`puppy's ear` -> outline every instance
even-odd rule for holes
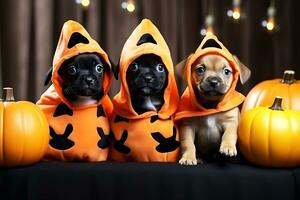
[[[247,67],[238,59],[236,55],[233,55],[233,56],[235,60],[239,65],[240,69],[240,80],[243,85],[248,79],[249,79],[251,74],[251,70]]]
[[[189,55],[189,56],[181,61],[177,64],[176,63],[175,70],[175,74],[176,76],[181,78],[182,79],[184,78],[185,72],[185,66],[187,61],[192,54]]]
[[[44,81],[44,86],[47,86],[49,83],[51,81],[53,68],[51,67],[47,73]]]
[[[117,64],[114,64],[111,59],[109,59],[112,67],[112,71],[116,80],[118,80],[119,68],[119,60]]]

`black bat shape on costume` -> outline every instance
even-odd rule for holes
[[[105,149],[105,148],[109,147],[109,135],[105,135],[102,128],[97,127],[97,131],[100,137],[100,139],[97,144],[99,148]]]
[[[72,133],[73,129],[73,128],[72,124],[68,124],[63,134],[57,134],[51,126],[49,127],[50,129],[50,136],[53,138],[50,140],[50,144],[53,148],[61,150],[66,150],[70,148],[75,144],[72,140],[68,139],[69,135]]]
[[[173,151],[179,147],[180,143],[181,142],[176,141],[176,131],[177,133],[175,126],[173,128],[173,135],[171,137],[167,138],[166,138],[159,132],[155,132],[151,133],[152,136],[159,144],[156,148],[157,151],[161,153],[164,153]]]
[[[125,145],[124,144],[127,139],[128,135],[128,134],[127,130],[124,130],[120,139],[121,140],[117,140],[114,138],[115,144],[114,142],[114,148],[118,151],[125,154],[131,153],[129,152],[131,151],[130,148]],[[113,137],[115,136],[113,135],[115,134],[111,134]]]

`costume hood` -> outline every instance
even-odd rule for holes
[[[87,31],[78,23],[74,21],[67,21],[63,26],[62,30],[53,60],[52,79],[52,84],[42,95],[37,104],[43,111],[47,118],[49,125],[51,138],[49,143],[49,147],[46,153],[45,158],[71,161],[75,160],[86,161],[102,161],[107,159],[108,153],[108,137],[110,130],[108,119],[113,111],[112,103],[107,94],[112,78],[111,70],[108,72],[104,70],[103,81],[103,88],[104,96],[95,104],[91,104],[79,106],[74,106],[64,97],[62,89],[62,80],[58,73],[59,69],[65,61],[82,53],[98,53],[108,65],[111,69],[111,65],[107,55],[101,48],[97,42],[91,38]]]
[[[169,49],[164,39],[159,31],[151,21],[145,18],[136,28],[130,36],[126,42],[123,48],[120,59],[119,64],[119,70],[121,82],[121,87],[119,93],[113,98],[114,109],[117,114],[127,118],[136,119],[148,117],[155,115],[159,115],[160,119],[164,119],[168,118],[175,113],[179,99],[179,97],[175,80],[173,65]],[[165,65],[168,72],[168,84],[164,92],[164,104],[158,112],[153,111],[149,111],[144,113],[140,115],[136,113],[132,106],[130,94],[127,83],[126,78],[126,72],[129,66],[133,61],[139,57],[145,54],[154,54],[160,57],[162,61]]]
[[[205,37],[196,51],[188,57],[185,67],[185,76],[187,83],[187,87],[184,92],[181,98],[177,112],[175,116],[175,120],[179,120],[183,118],[208,115],[220,112],[229,110],[241,104],[245,98],[242,94],[238,93],[235,89],[239,78],[240,70],[239,64],[232,55],[226,48],[217,38],[215,35],[209,35]],[[229,63],[233,71],[233,81],[231,87],[223,98],[219,103],[215,109],[207,109],[199,104],[193,90],[191,76],[191,67],[194,62],[200,57],[204,56],[206,55],[219,55],[225,58]]]
[[[60,37],[57,46],[54,56],[53,62],[52,81],[54,87],[60,100],[66,104],[70,107],[73,107],[68,100],[64,97],[61,85],[62,85],[62,80],[58,73],[59,69],[66,60],[82,53],[97,53],[101,56],[111,69],[111,64],[109,60],[108,56],[95,40],[91,38],[89,34],[82,25],[75,21],[70,20],[64,23]],[[103,90],[105,96],[109,89],[111,83],[112,77],[112,73],[104,72],[103,83]]]

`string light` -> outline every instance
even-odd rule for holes
[[[205,19],[205,28],[202,28],[200,31],[200,33],[202,36],[214,34],[213,23],[214,23],[214,19],[212,15],[207,15]]]
[[[76,0],[76,3],[81,5],[82,7],[86,8],[90,6],[90,0]]]
[[[129,12],[134,12],[135,10],[135,5],[134,0],[128,0],[121,3],[121,8],[128,11]]]
[[[270,6],[268,7],[267,14],[268,17],[267,20],[263,20],[262,22],[262,26],[268,30],[269,32],[273,32],[276,28],[276,24],[275,17],[276,11],[275,7],[274,0],[271,0]]]
[[[227,13],[227,14],[229,17],[234,19],[235,20],[239,20],[241,16],[241,11],[240,7],[241,3],[241,0],[233,0],[232,5],[233,5],[233,9],[232,10],[228,10]]]

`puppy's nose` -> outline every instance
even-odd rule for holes
[[[219,78],[215,77],[209,77],[207,80],[210,86],[214,88],[218,87],[220,85],[221,81]]]
[[[149,75],[145,75],[144,78],[144,79],[146,83],[150,83],[153,82],[154,78],[153,80],[153,76]]]
[[[89,76],[85,78],[84,81],[89,85],[94,84],[95,80],[96,79],[91,76]]]

